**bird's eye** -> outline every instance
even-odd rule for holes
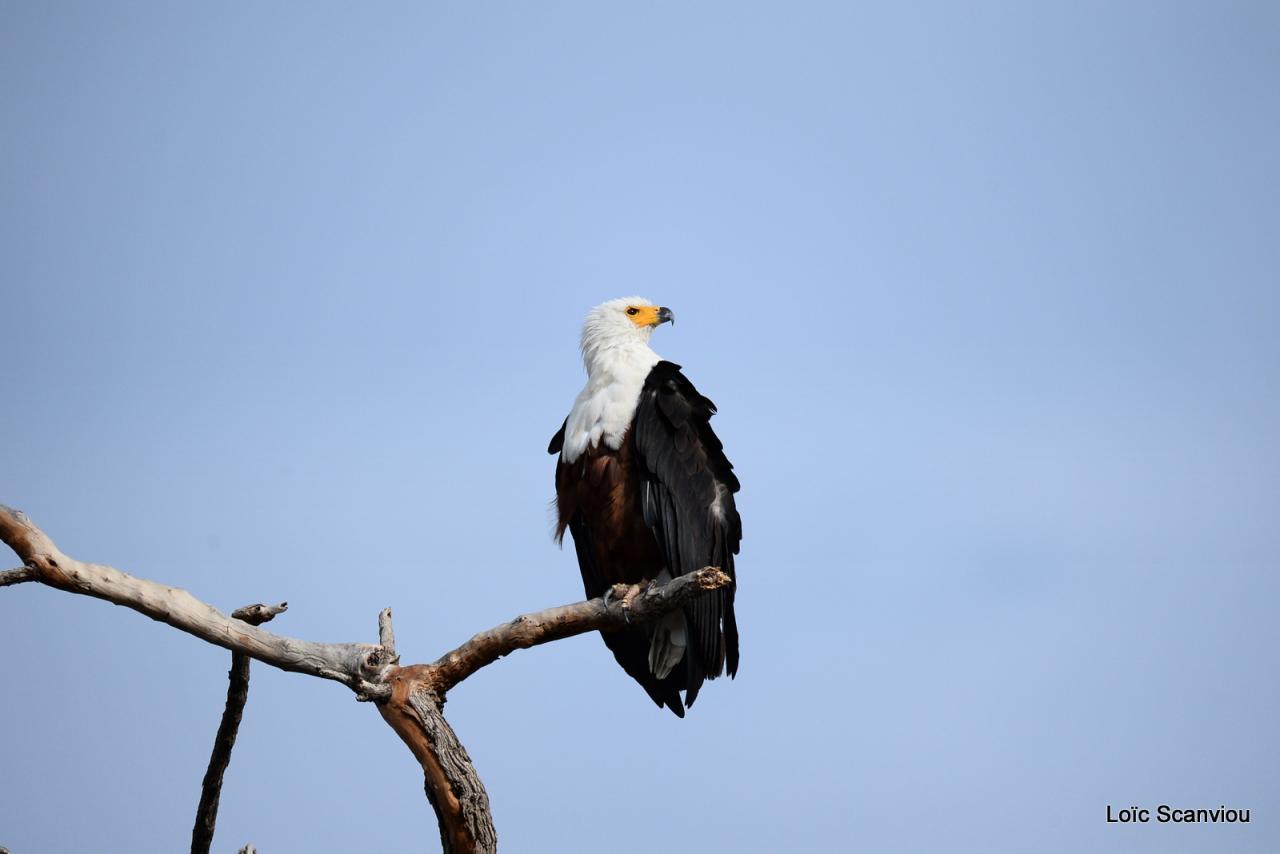
[[[626,309],[626,314],[630,316],[634,316],[638,313],[638,309],[634,307],[630,307]]]

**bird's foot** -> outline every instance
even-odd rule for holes
[[[606,608],[610,605],[612,601],[616,599],[621,600],[624,596],[628,586],[624,584],[615,584],[605,590],[602,597],[602,601]]]
[[[643,585],[629,585],[620,583],[614,585],[605,591],[603,598],[604,603],[607,608],[611,601],[616,599],[620,602],[623,612],[624,619],[629,625],[630,621],[629,614],[632,602],[640,595],[643,589]]]

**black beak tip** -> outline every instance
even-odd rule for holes
[[[664,307],[659,307],[658,314],[658,318],[659,324],[664,323],[670,323],[674,326],[674,314],[671,309]]]

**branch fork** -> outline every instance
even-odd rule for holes
[[[378,643],[321,643],[277,635],[259,627],[287,609],[287,604],[246,606],[227,615],[183,590],[133,576],[109,566],[81,562],[66,555],[23,513],[0,505],[0,537],[24,563],[24,567],[0,572],[0,587],[32,581],[124,606],[233,652],[233,665],[223,726],[229,726],[238,663],[243,663],[243,692],[247,693],[249,658],[280,668],[347,684],[360,701],[373,701],[386,722],[399,735],[422,766],[427,797],[436,812],[445,854],[495,851],[497,843],[487,793],[468,755],[441,712],[447,692],[479,669],[515,651],[586,632],[651,621],[701,595],[732,583],[727,573],[709,566],[664,583],[615,591],[616,598],[599,598],[525,614],[478,634],[430,664],[400,666],[390,608],[378,614]],[[205,784],[208,790],[224,734],[221,727]],[[216,815],[217,796],[214,792],[210,814],[203,799],[201,816]],[[227,760],[236,734],[232,726],[226,745]],[[243,697],[233,715],[237,726],[243,707]],[[193,836],[193,852],[202,821],[199,816]],[[215,772],[219,787],[226,763]]]

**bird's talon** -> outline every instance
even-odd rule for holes
[[[609,607],[612,601],[617,600],[621,602],[624,608],[628,606],[630,586],[624,584],[615,584],[606,589],[602,597],[603,602],[606,608]]]

